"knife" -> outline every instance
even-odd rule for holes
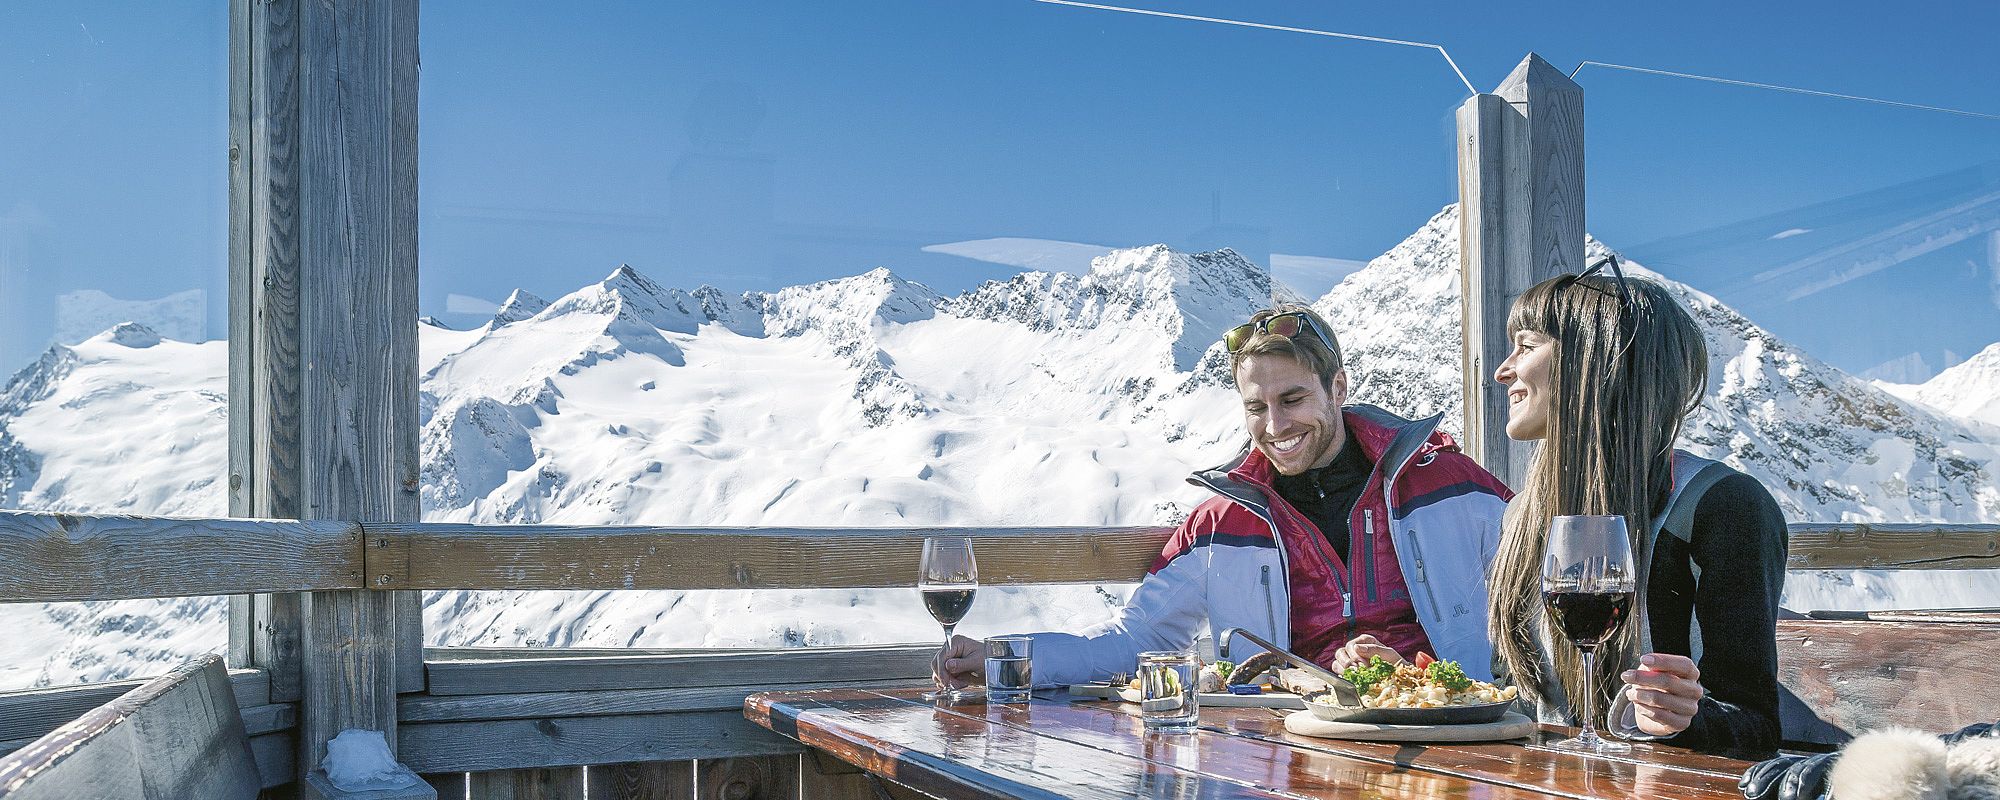
[[[1238,626],[1222,631],[1217,641],[1218,653],[1227,658],[1232,636],[1240,636],[1269,651],[1285,658],[1298,668],[1326,682],[1330,688],[1338,705],[1346,707],[1361,707],[1359,690],[1353,683],[1305,658],[1279,647]]]

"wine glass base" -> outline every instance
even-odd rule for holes
[[[1581,736],[1546,744],[1549,749],[1567,752],[1614,755],[1631,753],[1631,745],[1624,742],[1604,739],[1594,735],[1587,737]]]
[[[951,690],[938,690],[928,691],[919,696],[922,700],[931,702],[941,705],[963,705],[984,703],[986,699],[985,693],[982,689],[967,688]]]

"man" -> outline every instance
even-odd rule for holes
[[[1133,671],[1139,651],[1188,649],[1199,633],[1241,627],[1336,671],[1379,655],[1395,660],[1422,652],[1458,662],[1470,677],[1490,678],[1491,650],[1486,628],[1485,566],[1496,551],[1508,489],[1458,450],[1450,437],[1434,430],[1441,416],[1412,422],[1370,405],[1345,406],[1349,384],[1337,341],[1323,319],[1306,307],[1282,306],[1260,312],[1224,336],[1250,442],[1243,453],[1227,465],[1197,473],[1189,480],[1215,492],[1180,525],[1127,605],[1113,619],[1078,633],[1034,633],[1032,671],[1037,685],[1077,684]],[[980,682],[983,656],[978,641],[956,636],[934,658],[934,674],[947,686]]]

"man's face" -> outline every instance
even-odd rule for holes
[[[1336,373],[1331,392],[1320,383],[1316,375],[1290,356],[1274,354],[1246,356],[1237,369],[1236,382],[1243,403],[1246,430],[1255,445],[1271,462],[1281,475],[1294,475],[1329,464],[1338,453],[1346,437],[1339,410],[1346,398],[1347,378],[1344,371]]]

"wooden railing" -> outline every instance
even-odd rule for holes
[[[0,602],[51,602],[293,591],[435,589],[752,589],[881,588],[910,585],[925,537],[946,533],[976,539],[983,582],[995,585],[1132,582],[1141,578],[1171,532],[1169,528],[910,528],[894,529],[602,527],[188,519],[0,512]],[[1796,523],[1790,526],[1791,569],[2000,569],[2000,525]]]
[[[926,535],[948,533],[976,538],[983,581],[992,584],[1111,583],[1139,581],[1171,532],[1167,528],[895,529],[592,527],[173,519],[0,512],[0,601],[57,602],[244,593],[369,589],[792,589],[908,586]],[[593,798],[631,796],[618,787],[672,781],[718,796],[794,796],[804,785],[812,796],[877,797],[864,774],[806,755],[797,744],[743,721],[742,697],[765,689],[849,685],[905,685],[925,680],[931,645],[761,651],[486,648],[431,649],[425,652],[426,692],[399,697],[399,755],[454,797],[504,786],[517,797],[556,796],[590,782]],[[1810,524],[1791,525],[1792,569],[1957,569],[2000,567],[2000,525]],[[139,684],[135,681],[0,694],[0,755]],[[231,675],[260,772],[272,787],[292,780],[297,705],[272,702],[264,673],[238,670]]]

